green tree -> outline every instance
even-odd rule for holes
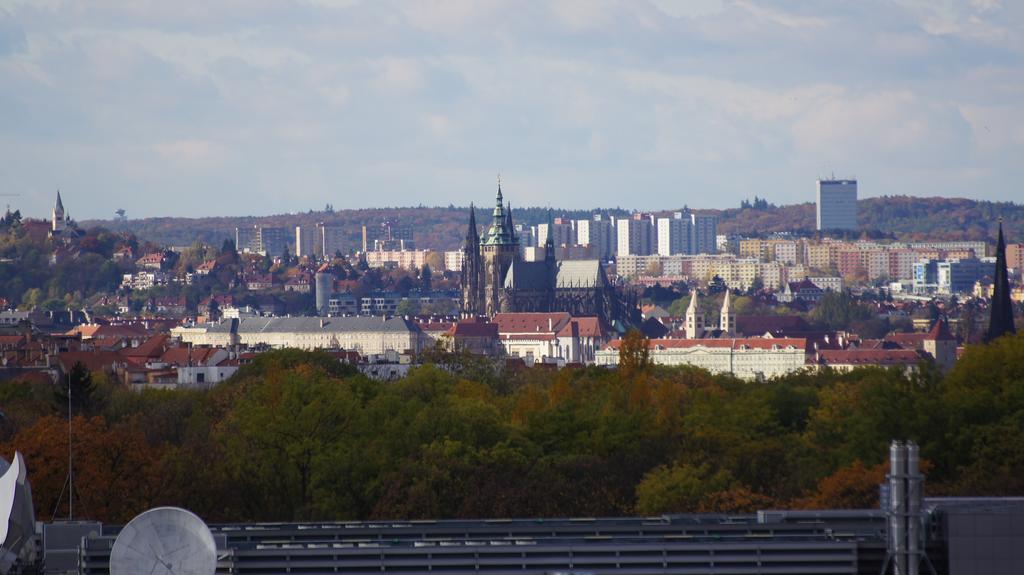
[[[93,395],[96,389],[91,372],[80,362],[75,362],[70,371],[54,387],[54,402],[57,409],[67,417],[69,406],[69,393],[70,395],[70,408],[73,414],[78,415],[91,414],[93,405]]]

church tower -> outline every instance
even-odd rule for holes
[[[704,337],[706,318],[700,311],[698,307],[698,293],[696,289],[693,292],[692,297],[685,316],[685,325],[686,337],[690,339],[699,339]]]
[[[992,341],[1006,334],[1016,334],[1009,286],[1005,243],[1002,228],[1002,218],[1000,218],[996,254],[996,260],[993,281],[993,291],[990,320],[986,341]]]
[[[64,230],[66,226],[66,219],[65,210],[63,206],[61,196],[59,190],[58,190],[55,204],[52,213],[52,225],[51,230],[54,234],[58,234]]]
[[[482,303],[482,275],[480,249],[480,241],[475,216],[475,208],[471,203],[470,219],[463,249],[462,276],[462,308],[464,316],[473,317],[483,314]]]
[[[513,261],[518,260],[519,252],[518,242],[511,226],[511,215],[506,215],[499,177],[496,199],[496,205],[492,214],[492,224],[480,242],[480,252],[483,281],[483,313],[488,316],[501,312],[501,304],[506,274]]]
[[[736,329],[736,318],[731,309],[731,294],[730,290],[726,290],[720,313],[720,324],[719,328],[722,333],[722,336],[730,338],[735,337]]]

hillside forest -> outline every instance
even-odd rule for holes
[[[419,249],[448,250],[458,249],[465,235],[469,212],[468,207],[445,206],[365,209],[330,209],[258,217],[149,218],[124,221],[85,221],[84,226],[100,226],[116,231],[132,232],[141,238],[167,245],[189,245],[198,240],[218,246],[226,239],[234,239],[234,228],[257,225],[277,227],[311,226],[323,222],[347,230],[345,250],[358,250],[361,246],[361,226],[375,227],[385,220],[395,221],[414,228],[414,238]],[[1019,235],[1024,228],[1024,205],[957,198],[928,198],[904,196],[885,196],[859,200],[859,222],[862,231],[852,237],[888,238],[902,241],[945,240],[993,240],[999,216],[1003,218],[1009,241],[1023,241]],[[764,200],[744,201],[739,208],[717,210],[693,209],[720,216],[719,233],[757,237],[777,233],[811,236],[815,233],[815,205],[811,203],[777,206]],[[584,220],[596,212],[608,216],[624,216],[630,212],[621,208],[582,210],[513,206],[514,222],[531,225],[546,222],[549,216]],[[477,205],[477,222],[487,226],[491,204]],[[662,211],[655,214],[668,214],[672,211]]]

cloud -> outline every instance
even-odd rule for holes
[[[174,164],[174,168],[211,168],[223,162],[227,155],[227,149],[214,141],[191,139],[157,143],[154,148],[160,157]]]
[[[896,188],[902,193],[968,195],[1010,199],[1024,145],[1019,103],[1024,96],[1024,2],[914,0],[808,3],[795,0],[612,0],[540,2],[505,0],[315,0],[134,1],[8,0],[0,16],[0,144],[6,181],[22,190],[62,188],[91,200],[76,213],[106,215],[116,206],[141,215],[210,213],[287,212],[333,204],[339,207],[485,201],[495,171],[504,172],[515,204],[558,202],[563,205],[728,206],[760,189],[774,202],[806,201],[814,176],[831,167],[873,181],[864,191]],[[26,213],[46,211],[50,192],[38,198],[27,194]],[[148,200],[170,194],[183,201],[167,204]]]

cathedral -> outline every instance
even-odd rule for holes
[[[499,181],[496,202],[489,227],[480,235],[476,221],[475,208],[471,207],[469,225],[463,249],[462,288],[462,311],[465,316],[488,316],[505,312],[567,312],[574,316],[596,316],[613,326],[616,322],[631,323],[627,311],[630,307],[609,282],[599,260],[556,261],[553,239],[549,233],[544,249],[544,260],[524,262],[513,224],[510,204],[505,206]]]

